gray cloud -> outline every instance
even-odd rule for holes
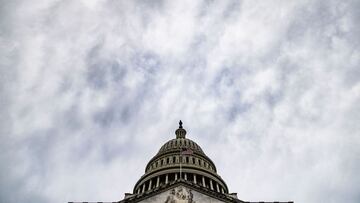
[[[0,163],[0,202],[114,201],[122,199],[125,192],[131,192],[133,186],[144,171],[145,165],[165,141],[172,138],[179,119],[183,120],[189,137],[197,142],[214,161],[220,174],[228,184],[231,191],[237,192],[240,198],[246,200],[294,200],[298,202],[356,202],[360,201],[358,148],[359,144],[360,99],[359,44],[360,29],[358,25],[360,4],[356,1],[195,1],[58,1],[38,1],[2,1],[0,15]]]

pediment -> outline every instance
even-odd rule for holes
[[[190,187],[188,187],[184,185],[178,185],[176,186],[168,189],[158,194],[151,196],[140,201],[138,202],[145,203],[196,203],[220,203],[225,202],[202,193],[197,191]]]

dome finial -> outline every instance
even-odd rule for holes
[[[179,127],[175,132],[177,140],[179,138],[185,138],[186,132],[185,128],[184,130],[182,124],[183,124],[181,120],[179,122]]]

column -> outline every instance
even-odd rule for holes
[[[177,173],[175,173],[175,180],[177,180]]]
[[[207,186],[205,184],[205,178],[206,177],[202,176],[202,181],[203,187]]]
[[[188,174],[184,173],[184,179],[187,180],[187,175]]]
[[[216,184],[217,190],[217,192],[220,192],[219,186],[217,182]]]
[[[225,189],[221,188],[222,193],[224,194],[224,190]]]
[[[143,184],[142,193],[146,192],[145,191],[145,183]]]
[[[168,182],[168,174],[166,174],[165,183],[166,185]]]
[[[150,179],[149,184],[148,190],[151,190],[152,183],[152,179]]]
[[[158,175],[157,178],[156,187],[160,187],[159,186],[160,177]]]
[[[196,174],[194,174],[194,183],[197,184],[196,178]]]
[[[213,190],[214,190],[212,180],[210,178],[210,189]]]

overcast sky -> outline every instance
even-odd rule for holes
[[[300,203],[337,202],[359,203],[360,196],[360,0],[303,0],[193,1],[176,0],[162,1],[72,0],[0,0],[0,202],[5,203],[61,203],[69,201],[120,201],[126,192],[131,192],[137,180],[143,175],[146,164],[167,140],[174,138],[179,119],[183,120],[188,137],[198,143],[217,166],[218,172],[228,184],[230,192],[237,192],[240,199],[251,201],[279,201],[293,200]]]

